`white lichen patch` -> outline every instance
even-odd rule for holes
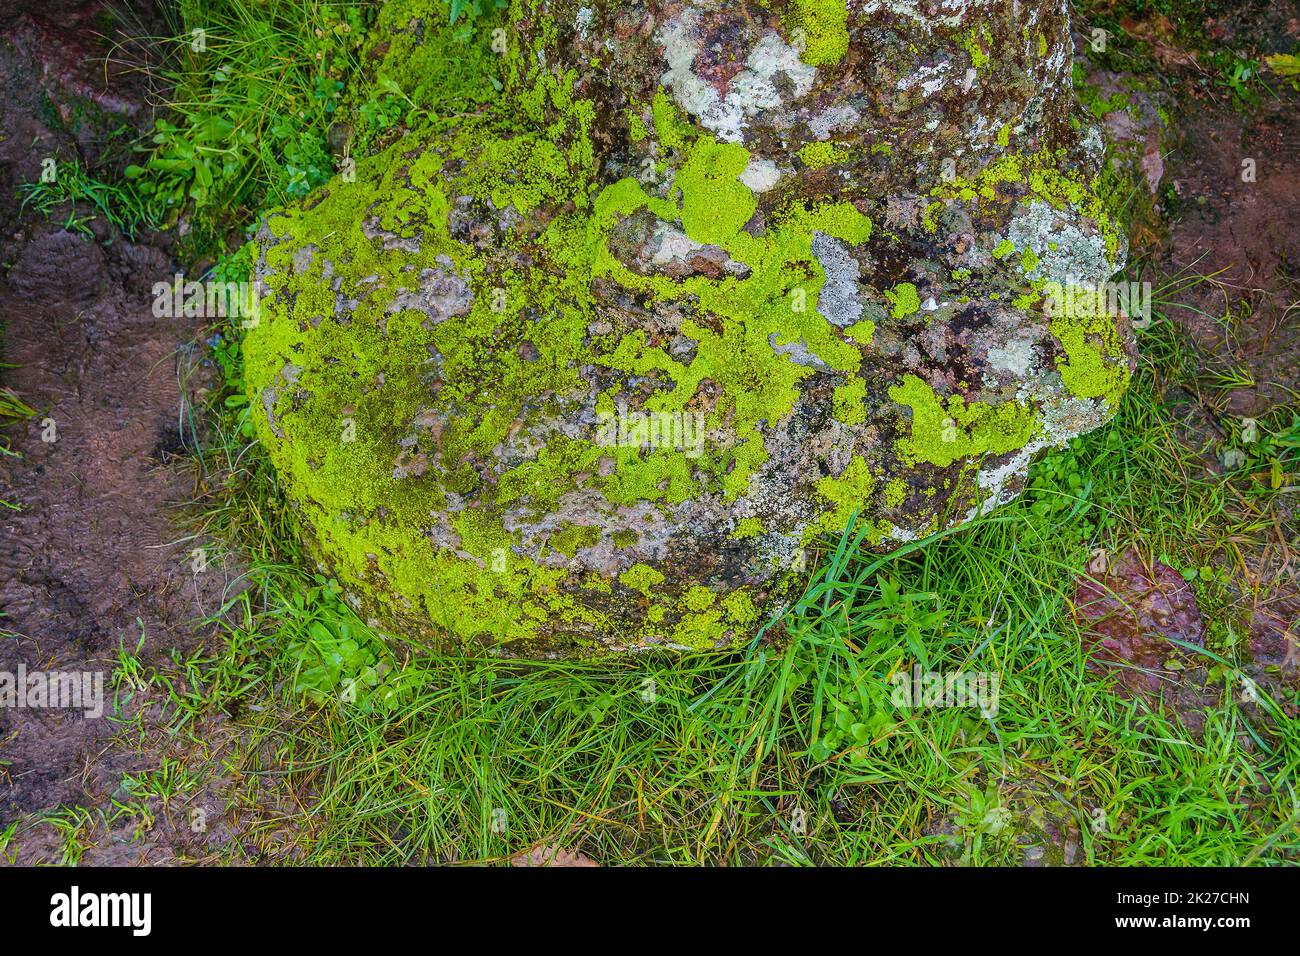
[[[861,120],[861,115],[858,110],[847,104],[837,104],[824,110],[808,121],[809,128],[817,141],[826,141],[836,131],[853,129]]]
[[[1027,273],[1029,279],[1045,279],[1063,284],[1096,283],[1105,281],[1116,269],[1107,255],[1104,238],[1099,234],[1086,235],[1073,221],[1070,213],[1056,210],[1047,203],[1035,200],[1030,202],[1025,213],[1016,217],[1008,226],[1007,237],[1018,250],[1030,249],[1038,256],[1038,264]]]
[[[806,343],[802,338],[786,343],[780,343],[778,333],[772,332],[768,338],[769,342],[775,354],[784,356],[796,364],[828,372],[832,369],[825,361],[809,349]]]
[[[684,261],[692,253],[702,250],[704,246],[688,237],[683,231],[665,223],[657,224],[648,246],[654,250],[650,258],[652,264],[662,266],[677,260]]]
[[[1035,337],[1018,337],[1010,340],[1002,347],[993,347],[988,350],[987,361],[990,367],[995,371],[1007,373],[1019,379],[1026,378],[1030,373],[1034,358]]]
[[[646,243],[646,249],[650,254],[646,262],[657,271],[668,271],[671,275],[673,265],[685,268],[681,275],[691,271],[690,264],[695,259],[704,260],[716,264],[732,275],[745,275],[750,270],[746,265],[731,258],[721,247],[703,244],[689,238],[682,230],[668,223],[658,222]]]
[[[438,324],[454,316],[466,315],[473,305],[474,295],[466,275],[456,270],[450,259],[445,256],[439,256],[437,269],[428,268],[420,271],[416,289],[398,291],[386,308],[387,313],[392,314],[406,310],[420,311],[427,315],[426,324],[430,326]]]
[[[661,81],[684,111],[696,117],[702,126],[724,141],[744,143],[744,130],[748,120],[762,111],[781,108],[785,103],[777,84],[778,75],[784,77],[793,91],[793,99],[802,98],[812,89],[817,69],[802,63],[797,50],[772,30],[767,31],[747,56],[744,69],[730,82],[725,96],[694,73],[693,65],[701,43],[695,27],[698,17],[693,11],[688,10],[663,26],[657,35],[668,69],[662,74]]]
[[[946,60],[936,64],[919,66],[915,71],[899,79],[895,88],[900,91],[908,91],[918,87],[926,97],[932,96],[940,90],[947,84],[950,65]]]
[[[1002,465],[980,470],[977,476],[977,486],[986,494],[981,503],[970,511],[964,520],[969,520],[977,515],[989,513],[995,508],[1012,500],[1018,496],[1018,492],[1012,491],[1013,483],[1017,478],[1022,482],[1027,479],[1029,466],[1041,444],[1033,440],[1025,448],[1015,453],[1008,462]]]
[[[780,168],[772,161],[755,156],[751,156],[748,164],[739,177],[740,181],[754,193],[762,193],[771,190],[780,179],[782,174]]]
[[[868,17],[880,14],[904,17],[928,31],[937,25],[956,27],[963,23],[968,16],[979,17],[978,11],[990,4],[988,0],[940,0],[936,2],[922,2],[918,0],[869,0],[862,7],[863,14]]]

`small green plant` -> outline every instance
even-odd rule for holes
[[[290,604],[281,618],[281,628],[277,636],[295,662],[294,689],[318,705],[334,700],[359,707],[362,712],[392,708],[400,701],[403,685],[402,676],[388,650],[373,632],[361,625],[355,614],[344,602],[336,581],[317,576],[314,586],[291,595]]]
[[[505,0],[450,0],[449,15],[449,24],[454,25],[463,16],[469,25],[489,12],[505,10],[510,4]]]
[[[96,821],[96,816],[86,808],[75,806],[62,808],[44,816],[43,820],[59,834],[61,847],[61,864],[65,866],[76,866],[80,864],[85,852],[90,847],[89,834]]]
[[[1274,74],[1281,78],[1294,90],[1300,91],[1300,48],[1298,52],[1289,54],[1275,54],[1264,57],[1264,62]]]
[[[16,860],[16,851],[11,852],[9,848],[18,830],[18,821],[13,821],[4,830],[0,831],[0,858],[10,865],[14,864]]]
[[[990,784],[983,789],[972,787],[967,791],[968,800],[965,806],[957,806],[954,822],[965,838],[965,847],[962,855],[963,863],[982,857],[985,840],[997,840],[1007,829],[1011,821],[1010,810],[1003,805],[1001,796],[996,785]]]
[[[1257,60],[1241,56],[1231,50],[1219,49],[1211,52],[1207,55],[1208,64],[1217,74],[1217,81],[1227,88],[1236,104],[1246,107],[1252,107],[1258,104],[1261,90],[1268,89],[1262,78],[1261,62]]]
[[[4,387],[0,389],[0,429],[4,429],[15,423],[29,419],[35,416],[35,410],[25,403],[12,388]],[[8,438],[0,434],[0,454],[12,457],[17,457],[18,453],[12,450]]]

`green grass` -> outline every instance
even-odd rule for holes
[[[12,426],[26,421],[36,415],[36,411],[24,402],[12,388],[4,387],[0,389],[0,457],[21,457],[11,447],[11,439],[5,432]],[[20,506],[0,498],[0,509],[18,510]],[[0,369],[11,367],[0,362]]]
[[[161,9],[170,22],[171,35],[151,38],[160,63],[151,79],[155,87],[168,91],[158,119],[133,147],[135,162],[120,164],[115,150],[100,169],[88,170],[76,159],[60,163],[55,181],[22,184],[23,205],[47,215],[57,214],[64,227],[90,235],[90,221],[101,216],[133,240],[143,230],[178,229],[183,259],[214,258],[239,245],[243,231],[265,210],[302,197],[334,175],[338,162],[330,145],[336,121],[350,122],[354,117],[336,114],[347,82],[356,69],[366,24],[377,7],[374,3],[315,0],[180,0]]]
[[[211,621],[223,634],[210,649],[149,680],[165,682],[176,732],[196,734],[206,714],[233,720],[239,736],[221,761],[240,781],[230,808],[256,858],[319,863],[494,862],[539,845],[575,848],[602,863],[1020,864],[1030,844],[1058,861],[1068,837],[1081,863],[1224,865],[1300,860],[1300,732],[1271,699],[1248,711],[1238,701],[1240,616],[1253,594],[1240,574],[1241,547],[1274,525],[1286,490],[1255,480],[1251,465],[1225,478],[1213,474],[1214,442],[1192,447],[1175,396],[1205,396],[1216,386],[1168,319],[1160,314],[1142,336],[1143,362],[1116,421],[1037,464],[1027,494],[983,519],[882,557],[861,551],[853,534],[828,543],[806,595],[782,622],[739,655],[645,656],[610,662],[520,662],[434,657],[415,645],[374,633],[340,600],[331,581],[308,573],[274,480],[241,435],[239,406],[226,414],[227,437],[205,453],[210,494],[195,535],[237,546],[247,564]],[[1115,694],[1110,677],[1089,669],[1067,612],[1072,583],[1096,547],[1119,551],[1131,544],[1223,589],[1214,632],[1229,638],[1205,659],[1220,696],[1198,737],[1161,708]],[[1002,692],[994,719],[970,708],[901,708],[891,704],[889,678],[918,662],[930,670],[995,672]],[[1294,422],[1283,409],[1259,428],[1288,471],[1297,469]]]
[[[30,208],[49,217],[57,212],[66,214],[58,217],[63,227],[89,237],[93,235],[90,224],[96,216],[101,216],[129,238],[135,239],[143,229],[155,228],[159,225],[154,212],[143,199],[127,186],[105,182],[88,172],[77,159],[55,165],[52,180],[21,184],[18,191],[22,197],[21,210]]]
[[[393,75],[380,75],[378,52],[367,48],[367,33],[382,5],[364,0],[179,0],[162,8],[169,21],[170,35],[150,38],[159,60],[151,78],[155,87],[166,91],[156,123],[132,147],[134,162],[119,163],[116,149],[101,169],[87,170],[75,159],[59,164],[57,181],[23,184],[24,206],[58,217],[64,226],[90,236],[90,222],[100,216],[134,239],[143,230],[175,229],[181,234],[180,257],[189,261],[212,260],[237,248],[250,224],[275,207],[300,199],[333,177],[346,162],[416,126],[457,117],[494,92],[488,78],[498,59],[487,51],[485,23],[499,15],[505,0],[431,1],[421,7],[454,27],[447,50],[431,43],[419,56],[389,67]],[[393,18],[405,26],[400,10]]]
[[[344,85],[355,68],[369,5],[361,3],[328,3],[321,0],[201,0],[182,0],[176,5],[174,34],[160,41],[167,56],[161,78],[170,89],[166,116],[158,120],[139,163],[124,172],[162,221],[188,214],[193,249],[221,252],[228,234],[246,226],[260,211],[303,196],[332,177],[337,169],[328,140]]]

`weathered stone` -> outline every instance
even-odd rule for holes
[[[998,0],[945,4],[936,16],[908,3],[673,3],[661,5],[519,1],[512,13],[506,89],[499,107],[456,128],[411,135],[264,226],[257,238],[263,321],[246,337],[247,380],[261,435],[318,553],[368,615],[444,643],[532,654],[670,647],[713,648],[744,642],[800,581],[808,544],[841,533],[856,513],[868,546],[884,549],[966,519],[1019,493],[1032,455],[1106,421],[1127,384],[1132,344],[1126,320],[1082,307],[1068,289],[1106,280],[1124,260],[1124,237],[1095,188],[1103,151],[1098,133],[1075,119],[1065,5]]]

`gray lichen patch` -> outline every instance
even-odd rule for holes
[[[815,232],[812,239],[811,249],[825,273],[825,280],[818,298],[818,312],[834,325],[845,328],[862,319],[864,309],[858,298],[858,284],[860,277],[860,266],[842,242],[822,232]]]
[[[1011,221],[1006,236],[1017,250],[1033,250],[1038,264],[1027,272],[1029,279],[1040,279],[1063,284],[1094,284],[1108,280],[1115,270],[1115,264],[1107,254],[1104,237],[1095,231],[1088,235],[1079,227],[1075,214],[1056,210],[1045,202],[1035,201],[1027,204],[1024,213]]]

